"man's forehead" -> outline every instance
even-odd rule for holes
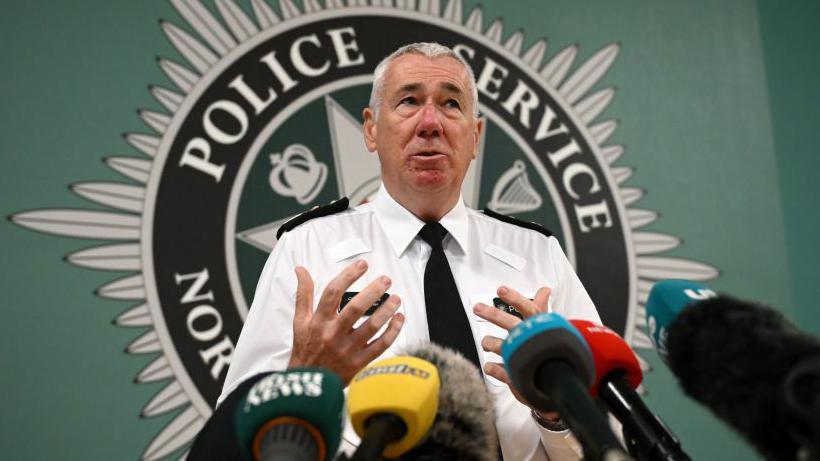
[[[418,90],[431,83],[443,90],[454,92],[464,92],[468,85],[469,75],[461,62],[450,56],[442,56],[431,58],[418,54],[408,54],[396,58],[389,66],[387,70],[387,80],[394,90]]]
[[[464,93],[461,87],[449,81],[442,81],[434,86],[445,92],[460,93],[458,94]],[[424,83],[420,82],[408,82],[400,85],[397,90],[401,92],[414,92],[423,90],[425,87]]]

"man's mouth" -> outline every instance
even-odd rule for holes
[[[432,158],[440,156],[444,156],[445,154],[435,151],[426,151],[424,152],[420,152],[413,155],[413,157]]]

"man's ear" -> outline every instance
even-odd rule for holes
[[[377,130],[376,117],[374,112],[370,107],[366,107],[363,111],[363,133],[366,146],[369,152],[376,152],[376,140]]]
[[[484,118],[480,116],[476,122],[474,133],[474,147],[472,155],[472,159],[475,159],[478,151],[482,133],[484,128]]]

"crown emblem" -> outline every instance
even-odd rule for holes
[[[271,188],[280,195],[295,198],[298,203],[304,205],[310,203],[319,193],[327,178],[327,166],[316,160],[311,150],[302,144],[295,144],[287,146],[283,153],[275,153],[270,155],[271,169],[269,180]]]

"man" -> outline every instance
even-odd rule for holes
[[[383,185],[371,203],[308,220],[283,234],[265,265],[226,379],[221,400],[243,380],[256,373],[296,366],[321,366],[335,371],[348,383],[355,373],[381,355],[392,355],[403,348],[432,340],[457,348],[483,368],[487,386],[496,403],[496,425],[504,457],[508,460],[579,459],[578,447],[554,414],[536,414],[514,397],[499,356],[502,337],[521,320],[492,306],[496,296],[526,317],[551,309],[568,317],[600,321],[593,304],[553,237],[467,209],[461,198],[461,185],[471,161],[475,158],[483,125],[477,114],[477,93],[474,76],[468,64],[450,49],[437,44],[422,43],[404,46],[380,63],[375,72],[370,104],[363,112],[365,141],[369,151],[378,153]],[[453,298],[442,307],[435,303],[447,290],[439,286],[434,294],[429,285],[448,280]],[[339,310],[345,292],[358,293]],[[374,302],[386,298],[370,316],[364,315]]]

